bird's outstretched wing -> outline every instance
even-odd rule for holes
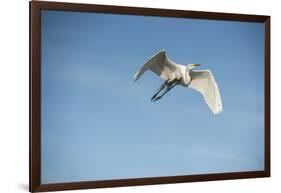
[[[191,81],[188,87],[189,87],[198,91],[202,94],[207,104],[214,114],[219,114],[222,110],[222,105],[220,93],[217,84],[211,71],[209,70],[194,70],[190,71]]]
[[[134,76],[135,81],[137,81],[143,74],[146,70],[149,70],[160,76],[162,79],[166,80],[170,80],[174,78],[175,77],[175,73],[178,69],[178,66],[173,61],[168,58],[165,51],[163,50],[160,51],[152,56],[143,66]]]

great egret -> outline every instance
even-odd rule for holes
[[[211,71],[209,70],[192,70],[196,67],[201,65],[199,64],[191,64],[185,65],[177,64],[167,57],[166,53],[163,49],[152,56],[134,76],[136,82],[143,74],[146,70],[150,70],[166,81],[159,87],[156,93],[152,96],[151,101],[156,101],[160,99],[170,90],[177,85],[180,85],[184,87],[188,87],[196,90],[200,92],[203,96],[206,102],[213,113],[216,114],[220,113],[222,110],[222,105],[220,93],[217,84]],[[164,87],[166,89],[163,91]]]

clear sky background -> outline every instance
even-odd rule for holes
[[[41,183],[48,183],[133,178],[247,171],[264,170],[263,100],[264,84],[263,76],[264,70],[264,25],[260,23],[222,21],[122,15],[53,11],[42,11],[42,37],[41,42],[42,72],[42,118]],[[209,110],[201,95],[196,91],[178,86],[157,102],[151,102],[150,98],[163,81],[151,72],[146,72],[137,82],[133,82],[133,75],[153,54],[164,48],[172,60],[179,64],[198,63],[203,64],[199,69],[211,69],[219,86],[222,99],[223,109],[221,114],[215,115]]]

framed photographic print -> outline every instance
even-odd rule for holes
[[[265,177],[270,177],[270,16],[159,9],[50,2],[30,1],[30,192],[140,185]]]

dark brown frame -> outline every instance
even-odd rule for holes
[[[218,180],[237,179],[247,178],[270,177],[270,16],[251,15],[224,13],[204,12],[162,9],[142,8],[130,7],[112,6],[85,4],[31,1],[30,4],[30,59],[30,101],[30,125],[29,146],[30,150],[29,159],[29,191],[32,192],[81,189],[128,186],[160,184]],[[264,171],[239,172],[231,173],[204,174],[198,175],[173,176],[163,177],[156,177],[129,179],[78,182],[49,184],[41,184],[40,179],[41,164],[40,155],[40,110],[41,106],[40,101],[40,56],[40,26],[40,9],[87,12],[97,12],[121,14],[157,16],[205,19],[237,21],[260,22],[265,24],[265,46],[264,75],[265,87],[264,102],[265,106],[264,111],[264,125],[265,131],[264,135],[265,145],[264,151],[265,159]]]

